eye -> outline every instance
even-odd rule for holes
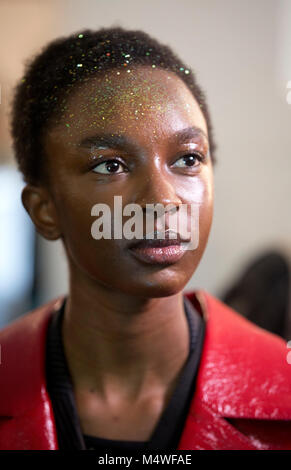
[[[187,154],[181,157],[175,162],[175,166],[177,166],[181,168],[194,167],[199,167],[201,162],[205,160],[205,158],[202,154],[196,153],[190,153],[192,154]]]
[[[111,159],[100,163],[96,165],[93,169],[93,172],[104,174],[116,174],[121,173],[123,172],[118,170],[122,165],[125,169],[125,167],[119,160],[115,159]]]

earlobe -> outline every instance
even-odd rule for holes
[[[47,190],[43,187],[27,184],[24,188],[21,195],[22,203],[35,226],[37,232],[45,238],[49,240],[56,240],[61,237],[61,232],[56,211],[55,208],[54,203]]]

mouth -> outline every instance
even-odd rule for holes
[[[164,232],[158,232],[156,231],[146,235],[140,240],[138,240],[130,244],[128,248],[132,255],[139,260],[147,264],[172,264],[181,259],[185,252],[185,242],[191,241],[185,239],[175,232],[171,230]],[[157,238],[162,237],[164,238]]]

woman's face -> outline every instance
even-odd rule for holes
[[[213,173],[209,150],[207,125],[199,106],[187,86],[175,74],[156,68],[139,67],[120,71],[114,70],[101,77],[95,77],[81,84],[69,98],[59,119],[46,134],[45,149],[48,157],[49,189],[58,217],[58,222],[69,260],[70,269],[74,274],[74,279],[93,281],[130,295],[149,297],[160,297],[172,295],[182,290],[196,269],[206,246],[212,221],[213,207]],[[187,250],[178,261],[167,264],[150,264],[136,258],[128,247],[134,241],[126,239],[94,239],[90,229],[96,217],[91,216],[92,207],[99,203],[106,204],[114,214],[114,196],[122,196],[122,208],[130,203],[139,204],[143,209],[148,204],[173,204],[177,207],[183,204],[195,204],[199,209],[199,241],[197,249]],[[190,157],[183,159],[185,155],[196,155],[196,151],[206,157],[205,161]],[[122,221],[130,220],[130,216],[123,216]],[[143,232],[148,233],[145,226]]]

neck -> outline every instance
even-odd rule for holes
[[[136,399],[151,390],[163,391],[173,386],[188,357],[189,347],[189,334],[187,320],[184,310],[182,291],[170,297],[156,298],[142,298],[124,294],[94,283],[94,287],[79,281],[74,283],[71,275],[70,286],[70,293],[66,301],[62,333],[65,352],[75,387],[92,392],[104,398],[115,392],[129,399]]]

